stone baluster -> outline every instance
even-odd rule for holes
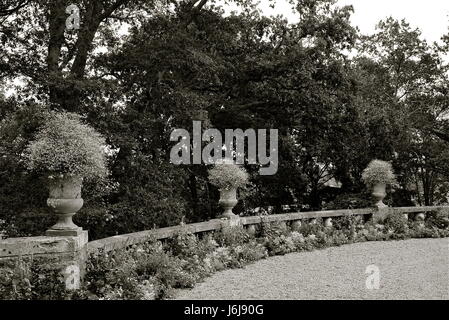
[[[324,226],[327,227],[331,227],[333,226],[332,222],[332,218],[328,217],[329,218],[325,218],[324,222]]]
[[[423,223],[425,219],[425,213],[419,213],[415,215],[415,221],[417,221],[421,223]]]
[[[302,225],[300,220],[295,220],[297,221],[293,221],[291,225],[292,230],[294,231],[298,231],[300,229],[301,225]]]
[[[248,224],[247,229],[248,234],[253,235],[257,234],[256,233],[256,226],[254,225],[249,225]]]
[[[287,225],[285,221],[280,221],[279,225],[282,230],[287,230],[287,228],[288,230]]]

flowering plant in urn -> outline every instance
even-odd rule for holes
[[[396,179],[393,170],[392,165],[388,162],[376,159],[370,162],[369,164],[364,170],[362,174],[362,178],[367,187],[372,190],[372,194],[377,200],[376,207],[380,208],[388,207],[382,202],[386,195],[386,185],[396,184]]]
[[[25,152],[25,161],[29,170],[39,173],[48,177],[49,187],[49,196],[47,203],[58,216],[59,220],[47,233],[57,235],[71,235],[82,229],[73,223],[72,216],[84,205],[81,196],[82,180],[97,181],[103,179],[109,174],[106,166],[105,141],[103,137],[91,127],[81,122],[80,117],[71,113],[59,113],[51,112],[47,118],[45,123],[38,131],[34,139],[28,146]]]
[[[210,183],[216,186],[220,191],[220,204],[224,209],[223,217],[230,218],[236,217],[235,216],[232,211],[237,203],[237,188],[245,186],[248,181],[248,174],[245,169],[229,161],[225,161],[222,163],[216,164],[213,168],[209,170],[209,179]]]

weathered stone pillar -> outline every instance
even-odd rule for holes
[[[66,289],[70,290],[79,289],[85,272],[86,261],[87,257],[87,249],[88,235],[87,231],[83,231],[78,236],[64,237],[50,237],[46,236],[34,237],[12,238],[0,240],[0,270],[10,272],[16,275],[30,275],[33,268],[36,267],[43,273],[46,271],[57,272],[62,276],[61,279],[64,283]]]

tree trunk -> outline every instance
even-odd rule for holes
[[[313,211],[317,211],[321,210],[321,199],[318,188],[315,186],[314,186],[311,191],[310,198],[310,204],[311,208]]]
[[[61,49],[65,41],[64,37],[67,15],[65,11],[69,3],[67,0],[57,0],[52,2],[50,6],[49,25],[50,36],[47,61],[49,76],[49,95],[52,108],[61,108],[67,111],[74,112],[78,110],[82,93],[83,93],[77,82],[83,79],[89,54],[94,37],[102,20],[101,12],[101,8],[98,1],[90,1],[87,5],[86,13],[81,17],[81,27],[78,33],[78,38],[72,50],[74,51],[74,61],[68,76],[64,77],[61,72],[61,68],[59,62],[61,58]]]
[[[64,42],[64,36],[66,16],[65,12],[66,4],[66,0],[57,0],[52,2],[50,7],[48,19],[49,23],[49,39],[47,57],[48,81],[50,101],[53,107],[58,107],[60,104],[60,96],[63,94],[57,90],[61,84],[62,76],[59,63],[62,46]]]
[[[432,183],[431,178],[431,173],[426,169],[421,168],[422,175],[423,187],[424,202],[426,206],[428,206],[432,205],[431,193],[432,193],[431,187]]]

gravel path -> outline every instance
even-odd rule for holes
[[[251,300],[264,299],[271,300],[286,299],[290,300],[303,299],[440,299],[449,300],[449,238],[443,239],[415,239],[403,241],[371,242],[348,245],[309,252],[294,253],[283,256],[278,256],[259,261],[242,269],[226,270],[215,274],[190,290],[179,290],[176,295],[176,299],[191,299],[195,300],[220,299],[232,300],[247,299]],[[366,280],[369,274],[365,272],[368,265],[376,265],[380,271],[380,289],[366,289]]]

